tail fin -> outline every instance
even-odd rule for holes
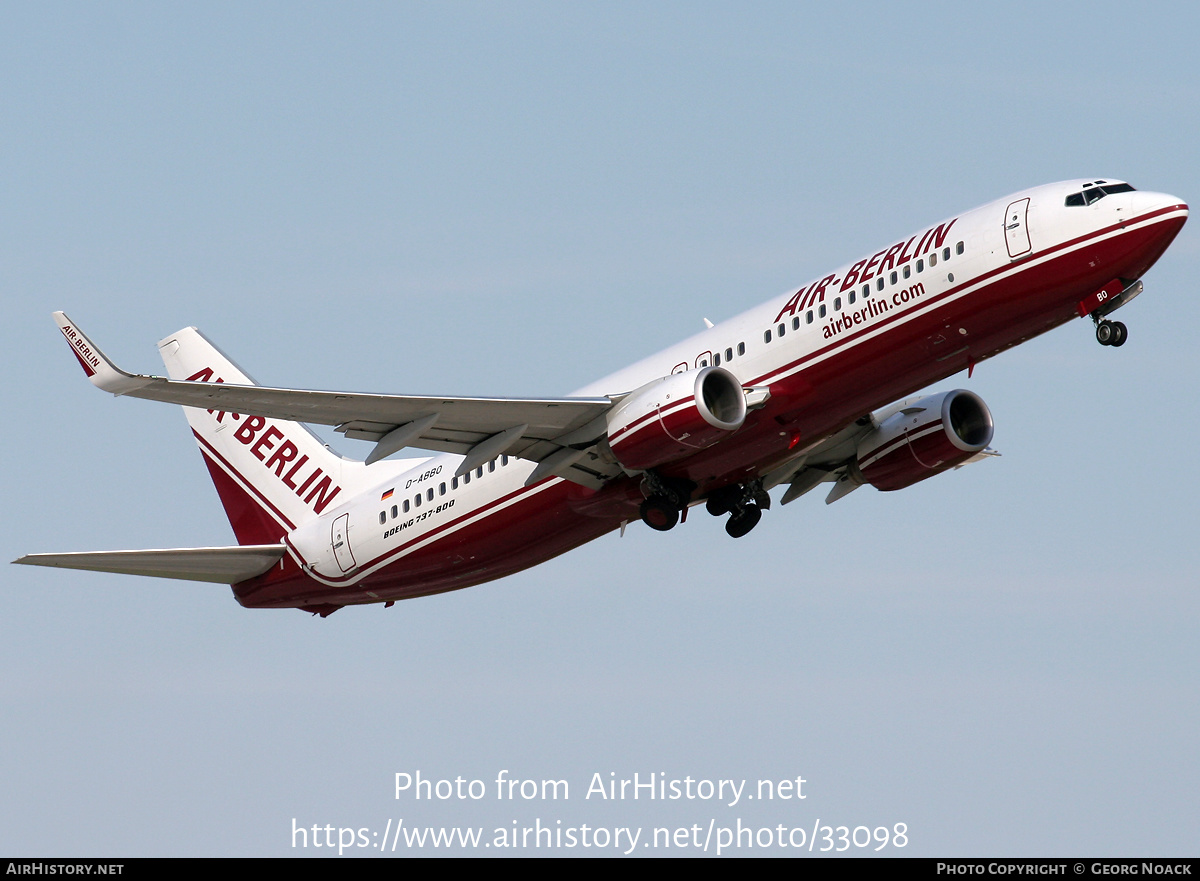
[[[365,464],[336,455],[302,424],[278,419],[187,407],[183,408],[240,545],[273,544],[300,525],[349,499],[365,482]],[[247,385],[256,384],[196,328],[188,327],[159,342],[160,353],[171,379]],[[372,470],[371,481],[385,480],[388,474]]]

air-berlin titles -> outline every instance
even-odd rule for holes
[[[305,466],[309,461],[308,455],[299,455],[299,448],[272,424],[259,434],[267,424],[267,420],[259,416],[250,416],[237,429],[233,436],[243,444],[250,447],[250,452],[287,487],[320,515],[341,490],[340,486],[333,486],[331,477],[323,472],[320,467],[312,467],[305,476]],[[207,367],[188,377],[188,381],[223,383],[223,379],[219,377],[213,380],[213,369]],[[208,409],[209,414],[215,414],[216,422],[222,422],[227,412]],[[240,421],[242,416],[236,413],[229,413],[233,420]],[[280,439],[284,443],[275,446]]]
[[[68,325],[62,328],[62,332],[69,343],[73,352],[82,366],[87,376],[93,376],[100,364],[100,360],[87,343],[86,339],[76,333],[74,328]]]
[[[826,290],[840,282],[839,293],[847,292],[857,284],[866,282],[888,271],[901,267],[912,260],[941,248],[957,218],[929,229],[919,237],[915,235],[852,265],[842,280],[835,275],[829,275],[796,292],[785,304],[775,318],[776,323],[798,311],[803,312],[818,303],[824,303]],[[875,301],[866,307],[832,322],[824,328],[824,336],[828,338],[852,325],[887,310],[888,306]],[[919,284],[909,290],[909,299],[924,293],[924,286]],[[902,301],[896,301],[894,305],[900,305]],[[910,251],[915,241],[917,246]]]

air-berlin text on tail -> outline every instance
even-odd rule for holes
[[[853,264],[841,280],[835,275],[827,276],[798,291],[788,300],[775,318],[776,323],[784,317],[806,309],[819,302],[824,302],[826,289],[834,285],[840,285],[839,292],[845,292],[859,283],[864,283],[885,272],[902,266],[910,261],[942,247],[957,218],[930,228],[919,236],[915,235],[908,240],[899,242]]]
[[[244,417],[236,413],[229,413],[232,419],[240,423],[233,436],[250,449],[251,454],[286,487],[320,514],[339,493],[341,488],[332,484],[332,478],[319,467],[309,464],[309,457],[299,452],[299,447],[278,428],[262,416]],[[188,381],[223,383],[222,377],[213,378],[214,369],[207,367],[188,377]],[[219,424],[228,413],[209,409]]]

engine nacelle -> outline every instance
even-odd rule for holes
[[[742,385],[730,372],[718,367],[707,367],[700,370],[674,374],[651,382],[629,394],[608,415],[608,443],[617,461],[628,470],[641,471],[676,460],[716,444],[742,426],[748,411]]]
[[[859,478],[880,490],[887,491],[901,489],[961,464],[984,450],[993,438],[994,424],[989,409],[979,396],[964,390],[954,390],[901,403],[880,421],[879,427],[867,435],[858,445],[856,464]]]

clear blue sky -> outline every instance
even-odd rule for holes
[[[63,308],[127,368],[158,372],[157,339],[195,324],[264,383],[402,393],[561,394],[926,224],[1034,183],[1107,175],[1200,203],[1197,12],[1185,4],[830,5],[772,4],[34,4],[0,7],[0,293],[3,297],[5,560],[30,552],[230,544],[232,535],[181,414],[170,406],[108,398],[87,385],[49,318]],[[6,566],[0,636],[0,853],[39,855],[291,855],[291,824],[382,828],[385,823],[650,825],[908,825],[908,855],[1195,855],[1200,810],[1197,500],[1195,295],[1200,239],[1194,220],[1146,280],[1146,294],[1121,314],[1132,335],[1122,350],[1102,349],[1079,321],[940,385],[974,389],[992,406],[1001,457],[890,495],[864,489],[827,508],[816,494],[769,513],[754,534],[736,542],[701,511],[668,535],[636,526],[519,576],[457,593],[315,619],[298,612],[247,612],[224,587]],[[582,798],[593,772],[703,778],[806,778],[803,803],[602,803]],[[568,803],[419,803],[391,798],[394,773],[568,779]]]

